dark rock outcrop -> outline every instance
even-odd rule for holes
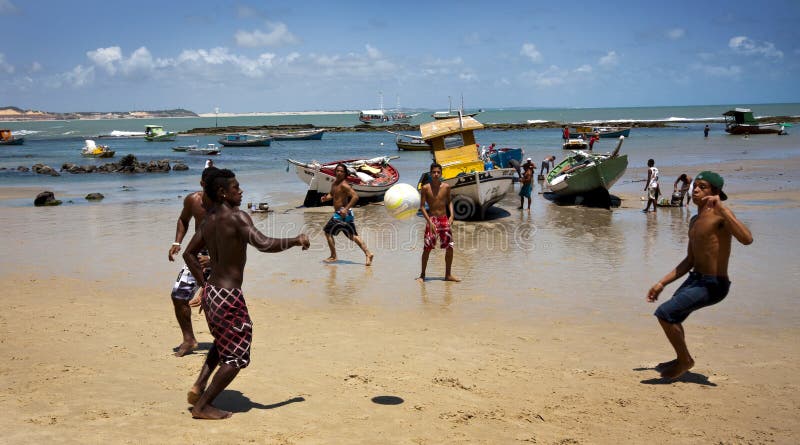
[[[34,206],[56,206],[62,203],[60,200],[56,200],[53,192],[49,191],[45,191],[38,194],[34,201]]]
[[[31,170],[38,174],[44,174],[54,176],[60,176],[60,173],[51,167],[43,164],[37,163],[31,167]]]
[[[104,195],[100,193],[94,192],[96,193],[90,193],[86,195],[85,199],[88,200],[92,201],[93,200],[102,200],[104,197]]]

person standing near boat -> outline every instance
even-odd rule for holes
[[[659,170],[654,166],[655,162],[652,158],[647,161],[648,169],[648,176],[644,190],[648,192],[648,199],[647,204],[643,212],[647,213],[649,210],[652,203],[654,213],[656,210],[658,197],[660,192],[658,180]]]
[[[334,236],[341,232],[349,239],[355,242],[364,253],[366,257],[365,266],[371,266],[374,255],[369,250],[363,240],[358,234],[354,224],[354,216],[351,209],[358,201],[358,195],[346,181],[347,175],[347,167],[340,163],[334,168],[335,179],[330,192],[321,198],[321,203],[332,199],[335,212],[323,229],[330,251],[330,256],[323,261],[330,263],[337,261],[337,257]]]
[[[590,138],[589,143],[589,150],[592,152],[594,143],[598,141],[599,140],[599,136],[597,134],[593,134]]]
[[[263,252],[280,252],[296,246],[306,251],[311,244],[305,234],[290,238],[270,238],[257,230],[248,214],[238,208],[241,203],[243,193],[232,171],[209,168],[211,173],[206,180],[204,191],[210,203],[204,220],[189,243],[183,257],[192,273],[198,277],[198,284],[203,287],[203,293],[192,299],[191,306],[201,306],[214,339],[197,379],[187,394],[187,400],[192,406],[192,418],[219,420],[231,417],[232,413],[219,409],[212,404],[216,398],[250,362],[250,348],[252,340],[252,323],[242,291],[243,275],[248,244]],[[203,249],[209,249],[213,273],[207,279],[202,275],[203,267],[196,257]],[[211,383],[207,386],[213,372]]]
[[[568,141],[570,137],[570,133],[569,128],[568,126],[564,126],[562,130],[562,138],[564,142],[567,142]]]
[[[530,213],[531,205],[531,201],[533,173],[533,164],[530,158],[528,158],[528,162],[523,166],[524,170],[520,180],[521,187],[519,192],[520,200],[520,205],[518,209],[523,209],[525,199],[527,198],[527,209]]]
[[[544,158],[541,163],[540,172],[540,176],[544,176],[545,174],[549,173],[550,169],[555,167],[554,166],[556,157],[553,155],[551,155]]]
[[[728,198],[722,190],[724,183],[723,178],[715,172],[703,171],[695,177],[692,198],[699,211],[690,221],[687,255],[677,266],[649,289],[645,300],[652,303],[656,301],[666,285],[689,273],[689,277],[675,292],[671,299],[661,304],[654,313],[666,336],[676,352],[676,359],[658,364],[656,368],[664,378],[676,379],[693,367],[695,363],[687,347],[682,323],[693,311],[721,302],[726,296],[731,285],[727,271],[731,248],[731,240],[733,236],[744,245],[749,245],[754,241],[750,230],[721,202]]]
[[[426,221],[423,252],[421,259],[421,272],[416,281],[424,282],[426,277],[426,270],[430,252],[436,245],[436,241],[438,236],[441,248],[445,249],[445,281],[460,281],[460,279],[451,274],[451,270],[453,258],[453,249],[454,245],[451,228],[455,213],[449,184],[441,182],[442,166],[437,163],[432,163],[429,170],[430,182],[424,185],[421,190],[421,196],[420,209]]]
[[[184,264],[173,286],[171,294],[175,315],[182,332],[183,340],[175,352],[175,356],[181,357],[196,349],[198,344],[193,331],[189,302],[197,291],[198,287],[197,281],[187,266]],[[204,191],[202,190],[190,194],[185,197],[182,210],[177,221],[175,237],[168,253],[169,262],[174,262],[174,256],[180,252],[182,242],[193,217],[195,221],[195,233],[206,215],[206,209],[209,204]],[[210,272],[207,268],[210,262],[208,253],[204,251],[199,253],[198,259],[205,270],[206,275]],[[207,178],[216,168],[206,168],[201,175],[200,186],[204,187]]]

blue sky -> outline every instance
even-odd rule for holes
[[[0,104],[50,111],[123,111],[141,109],[186,108],[199,113],[271,111],[346,110],[377,108],[380,91],[388,109],[399,100],[403,107],[447,109],[449,95],[457,106],[463,93],[466,108],[532,107],[595,107],[800,102],[800,1],[711,1],[623,2],[459,1],[334,2],[330,1],[80,1],[0,0]]]

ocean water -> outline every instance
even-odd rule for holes
[[[28,137],[24,145],[1,147],[0,152],[0,186],[27,186],[58,190],[68,195],[81,197],[90,192],[103,192],[111,202],[135,201],[140,202],[159,202],[198,188],[199,176],[207,157],[175,152],[170,148],[176,145],[196,144],[200,146],[216,142],[217,136],[180,136],[176,142],[147,142],[139,138],[104,138],[98,141],[117,151],[115,160],[132,153],[141,162],[164,159],[185,162],[191,169],[181,172],[134,174],[71,174],[64,172],[59,178],[15,171],[17,167],[43,163],[57,169],[67,162],[85,165],[112,162],[107,159],[88,159],[80,156],[84,137],[72,134],[53,137],[54,127],[61,125],[65,131],[70,125],[78,132],[107,134],[113,131],[135,131],[143,128],[143,122],[119,121],[78,121],[73,122],[33,122],[16,124],[32,128],[50,126]],[[394,143],[395,136],[384,132],[327,132],[320,141],[275,141],[270,147],[244,148],[225,147],[214,159],[217,166],[231,169],[237,173],[246,192],[245,199],[256,202],[269,201],[279,195],[289,194],[282,201],[302,203],[306,187],[295,175],[293,167],[288,172],[286,159],[330,161],[391,155],[400,157],[392,163],[399,170],[402,182],[415,184],[422,172],[426,171],[432,159],[430,153],[398,151]],[[623,144],[622,152],[629,155],[629,169],[644,166],[648,158],[654,158],[660,168],[676,165],[706,165],[725,161],[786,158],[800,154],[800,129],[784,136],[770,135],[757,135],[747,138],[725,134],[723,124],[712,122],[710,138],[703,138],[703,123],[682,123],[666,128],[634,128]],[[564,154],[561,149],[561,134],[559,129],[527,129],[523,130],[484,130],[476,132],[477,141],[484,146],[494,142],[501,147],[520,147],[537,163],[547,155],[555,154],[559,160]],[[601,139],[595,146],[595,150],[605,152],[613,150],[616,139]],[[169,122],[195,123],[184,127],[163,124],[170,129],[184,130],[203,124],[194,119],[174,119]],[[638,179],[635,175],[626,174],[615,188]],[[28,205],[27,201],[11,201],[0,205]],[[38,137],[46,133],[52,137]],[[296,116],[310,119],[314,116]]]

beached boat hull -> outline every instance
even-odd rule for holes
[[[587,193],[601,188],[608,190],[619,180],[626,171],[628,163],[627,155],[612,157],[608,155],[594,155],[583,152],[579,152],[559,163],[546,177],[547,185],[550,191],[558,195],[564,196]],[[565,171],[569,166],[573,168],[565,173]]]
[[[322,129],[318,130],[303,130],[292,132],[271,132],[270,135],[274,141],[280,141],[307,140],[321,140],[325,130]]]
[[[405,140],[400,138],[396,138],[396,145],[398,150],[411,151],[431,151],[431,146],[423,140],[414,139],[410,140]]]
[[[617,138],[621,136],[629,137],[631,127],[621,128],[606,128],[600,127],[594,129],[600,138]]]
[[[784,130],[784,126],[777,123],[767,123],[763,124],[735,124],[726,126],[725,131],[733,135],[756,134],[781,134]]]
[[[486,210],[499,201],[511,190],[516,169],[511,168],[500,168],[491,170],[468,173],[452,178],[441,180],[450,185],[454,209],[454,219],[465,220],[476,218],[484,219]]]
[[[378,158],[386,161],[369,162],[370,160],[350,160],[336,161],[323,164],[315,163],[306,163],[289,159],[287,161],[294,166],[298,178],[309,185],[309,190],[320,194],[329,193],[332,185],[335,181],[334,167],[340,163],[350,166],[355,165],[362,161],[368,166],[379,170],[373,180],[366,184],[358,174],[350,174],[347,179],[348,183],[356,193],[360,199],[377,199],[382,197],[389,188],[399,180],[399,172],[388,163],[389,157]]]

